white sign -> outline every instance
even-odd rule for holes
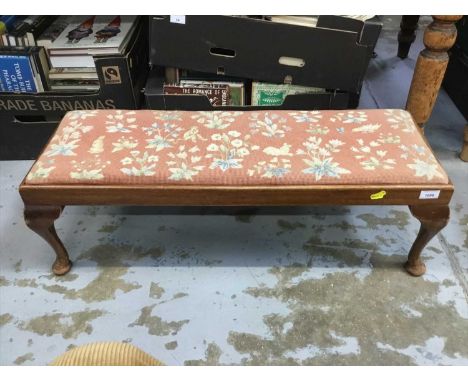
[[[185,24],[185,15],[171,15],[170,18],[170,22],[172,23]]]
[[[437,199],[439,198],[440,190],[422,190],[420,194],[419,199]]]

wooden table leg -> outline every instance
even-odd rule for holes
[[[454,23],[459,20],[462,16],[433,16],[433,21],[426,29],[424,35],[424,44],[426,48],[419,55],[414,72],[408,97],[406,108],[411,114],[421,128],[426,123],[430,116],[446,70],[449,58],[447,52],[453,45],[456,39],[457,31]]]
[[[417,28],[420,15],[403,15],[401,20],[400,27],[400,31],[398,35],[398,57],[403,59],[407,57],[412,43],[414,42],[416,36],[415,31]]]

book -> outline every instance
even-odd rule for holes
[[[170,85],[164,84],[163,89],[163,94],[180,95],[203,95],[207,97],[213,106],[227,106],[229,101],[229,86],[225,85],[213,86],[187,86],[172,84]]]
[[[38,37],[36,42],[38,46],[44,46],[47,50],[50,46],[70,23],[71,23],[73,16],[59,16],[44,30],[42,34]]]
[[[49,51],[51,55],[72,55],[90,54],[94,55],[101,54],[114,54],[122,52],[125,42],[128,41],[130,33],[134,28],[137,20],[137,16],[75,16],[67,27],[62,32],[52,44]]]
[[[198,87],[201,86],[205,87],[207,86],[212,87],[225,86],[229,87],[229,95],[228,105],[233,106],[244,106],[245,102],[245,92],[244,83],[240,82],[217,81],[201,80],[181,79],[179,83],[183,86],[194,86]]]
[[[38,91],[37,90],[36,82],[34,78],[34,74],[29,55],[23,55],[8,53],[0,55],[0,92],[7,92],[34,93]]]
[[[50,86],[51,90],[58,91],[72,91],[70,90],[79,91],[94,91],[99,90],[99,80],[50,80]]]
[[[8,44],[3,45],[16,46],[36,46],[36,40],[39,36],[58,16],[43,16],[30,16],[14,24],[14,27],[6,33],[5,40],[2,38],[3,43],[8,42]]]
[[[15,26],[14,30],[8,32],[8,40],[10,46],[28,46],[27,41],[26,34],[30,29],[34,25],[44,16],[29,16],[23,20]]]
[[[2,48],[0,59],[0,70],[2,70],[2,74],[5,81],[2,91],[25,92],[42,92],[48,89],[48,76],[49,66],[45,50],[41,47],[33,46],[35,47],[8,47]],[[12,63],[17,73],[13,72],[11,68]],[[15,80],[15,76],[19,83],[14,87]],[[35,85],[27,87],[28,82]],[[24,82],[23,87],[20,83]],[[18,62],[14,63],[16,59]],[[28,66],[26,62],[28,60]]]
[[[0,32],[2,45],[6,47],[10,46],[9,41],[9,37],[8,33],[16,29],[19,25],[25,18],[25,16],[1,16],[0,21],[0,28],[5,32],[1,33]]]
[[[84,80],[98,80],[98,76],[95,68],[85,68],[87,67],[79,68],[69,68],[65,67],[63,68],[52,68],[49,72],[49,78],[55,80],[65,80],[69,79]]]
[[[277,106],[282,105],[286,96],[295,94],[314,93],[324,92],[326,89],[321,88],[288,84],[275,84],[258,82],[254,81],[252,84],[252,91],[251,104],[257,106]]]

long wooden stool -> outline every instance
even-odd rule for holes
[[[147,205],[170,206],[268,206],[353,205],[408,205],[412,214],[422,223],[404,268],[412,275],[420,277],[426,270],[420,256],[422,249],[447,224],[449,217],[449,202],[453,193],[453,186],[410,114],[404,110],[382,109],[378,110],[315,111],[236,111],[190,112],[186,111],[112,110],[77,111],[67,113],[42,153],[20,185],[20,193],[25,205],[24,215],[27,225],[46,240],[56,252],[56,259],[51,270],[58,276],[70,271],[71,265],[66,249],[56,234],[54,223],[66,205]]]

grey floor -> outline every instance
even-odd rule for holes
[[[132,343],[169,365],[217,364],[390,365],[468,365],[468,164],[458,160],[464,120],[442,90],[425,132],[457,189],[451,204],[452,217],[449,224],[427,247],[424,257],[428,270],[422,278],[411,278],[400,268],[419,228],[405,207],[364,207],[249,209],[198,209],[69,207],[57,223],[57,228],[74,261],[73,271],[60,279],[49,272],[53,257],[48,246],[24,225],[17,186],[31,165],[31,161],[0,162],[0,227],[1,231],[0,308],[0,363],[4,365],[43,365],[73,346],[96,341],[123,341]],[[420,31],[407,60],[396,59],[398,18],[384,17],[385,25],[376,50],[378,56],[370,63],[360,108],[404,107],[417,52],[422,48]]]

